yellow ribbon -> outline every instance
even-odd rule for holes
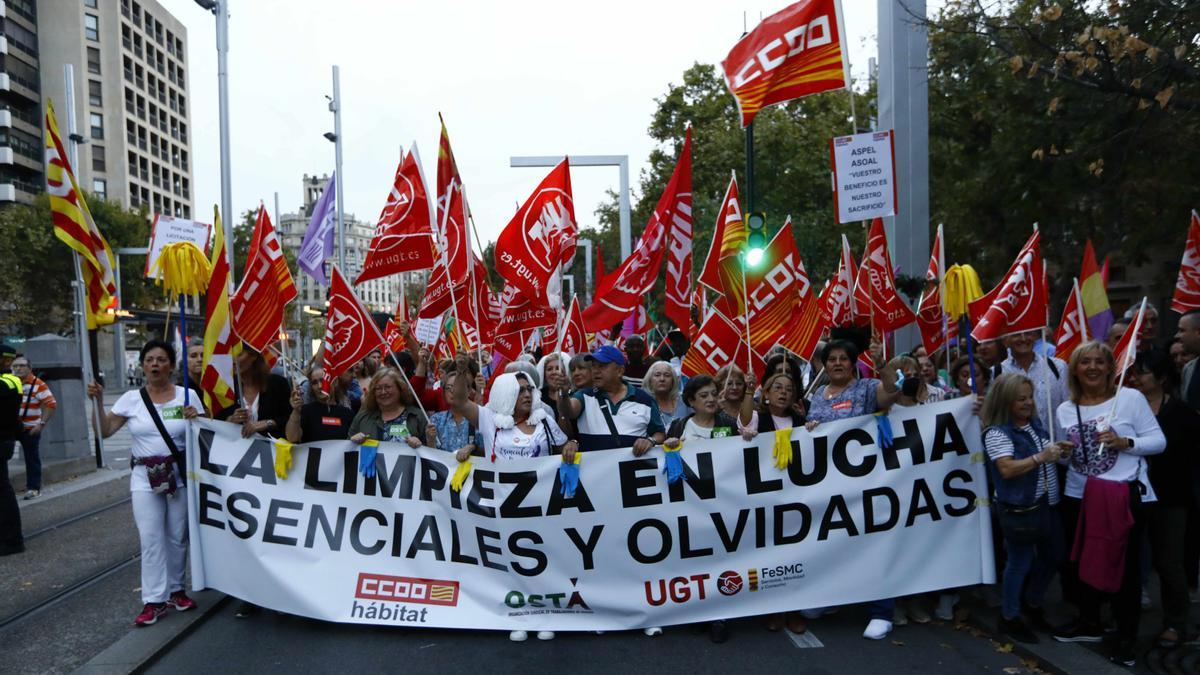
[[[276,451],[274,463],[275,473],[278,478],[286,480],[288,476],[288,472],[293,468],[293,461],[292,452],[293,444],[283,439],[275,439],[274,446]]]
[[[197,295],[207,290],[212,271],[210,261],[197,246],[190,242],[174,242],[163,247],[159,256],[151,270],[151,274],[169,295]]]
[[[793,457],[793,451],[790,437],[792,433],[792,428],[778,429],[774,432],[773,455],[775,462],[775,467],[781,470],[785,469],[792,463]]]
[[[469,459],[468,461],[459,463],[457,468],[451,479],[451,488],[456,492],[460,492],[464,484],[472,469],[472,463]]]

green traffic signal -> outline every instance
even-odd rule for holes
[[[749,213],[747,219],[747,238],[745,256],[745,262],[747,266],[752,268],[758,266],[762,261],[767,243],[766,232],[766,214],[762,212]]]

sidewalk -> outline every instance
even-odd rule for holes
[[[102,471],[103,476],[87,478],[98,471],[95,467],[93,429],[89,423],[89,437],[86,443],[86,450],[81,449],[76,458],[43,462],[43,495],[47,496],[61,491],[60,483],[74,485],[83,481],[84,485],[111,479],[111,473]],[[121,429],[112,437],[104,440],[104,462],[107,470],[127,473],[131,440],[127,430]],[[19,496],[24,493],[26,470],[21,445],[17,443],[13,459],[9,461],[8,468],[11,481]],[[106,392],[104,396],[105,407],[109,408],[124,392]],[[89,404],[88,412],[90,421],[91,408]],[[57,414],[67,414],[60,409]]]

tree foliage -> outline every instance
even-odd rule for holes
[[[64,334],[73,330],[74,281],[74,262],[69,248],[54,235],[48,197],[40,193],[31,205],[10,205],[0,210],[0,259],[6,260],[6,273],[0,277],[0,334],[28,337],[45,333]],[[113,250],[123,247],[144,247],[148,244],[150,227],[146,212],[123,209],[119,204],[88,194],[86,199],[94,219]],[[123,308],[150,308],[161,302],[161,292],[144,277],[145,258],[141,256],[118,256],[121,274],[121,298]]]

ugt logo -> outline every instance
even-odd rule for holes
[[[524,243],[530,260],[547,272],[560,263],[559,258],[564,242],[576,228],[572,217],[573,203],[569,194],[560,188],[544,188],[537,193],[531,202],[531,207],[525,214],[522,230]]]

